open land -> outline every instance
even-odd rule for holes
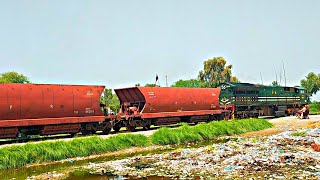
[[[151,179],[158,178],[214,179],[223,179],[227,178],[238,179],[247,179],[251,178],[258,179],[320,179],[320,153],[310,146],[313,143],[320,144],[320,116],[316,115],[306,119],[301,120],[294,117],[287,117],[268,120],[275,126],[264,130],[234,136],[220,137],[226,141],[210,141],[198,146],[188,145],[176,147],[171,145],[163,146],[137,147],[111,153],[87,157],[64,160],[64,162],[70,163],[70,168],[62,169],[59,171],[50,171],[30,176],[27,179],[74,179],[75,174],[83,172],[82,176],[90,177],[92,176],[102,178],[114,177],[121,178],[147,178]],[[105,161],[95,161],[95,159],[105,156],[110,157],[122,156],[126,154],[129,156],[115,159],[109,158]],[[170,151],[162,151],[158,153],[152,153],[146,154],[142,152],[154,150],[160,150],[168,149]],[[69,162],[80,161],[87,159],[86,163],[75,166]],[[39,167],[48,165],[48,163],[43,164],[33,165],[30,167]],[[152,131],[134,133],[150,135]]]

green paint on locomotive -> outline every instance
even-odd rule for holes
[[[265,114],[270,115],[275,115],[276,111],[278,111],[277,107],[281,106],[286,108],[286,110],[280,110],[288,114],[288,109],[291,108],[291,109],[299,107],[304,104],[308,103],[308,97],[303,87],[294,87],[272,86],[268,86],[255,84],[245,83],[224,83],[220,85],[221,90],[220,97],[220,106],[225,107],[235,106],[235,111],[243,113],[247,113],[247,112],[255,114],[260,112],[251,112],[265,109],[263,110],[271,112],[265,112]]]

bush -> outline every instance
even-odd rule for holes
[[[320,102],[314,102],[309,105],[310,109],[310,114],[320,114]]]

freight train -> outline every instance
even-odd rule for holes
[[[255,117],[262,114],[267,115],[279,115],[290,114],[294,108],[307,102],[307,98],[303,88],[297,87],[276,87],[256,85],[244,83],[225,83],[217,88],[181,88],[159,87],[133,87],[114,90],[120,101],[120,107],[119,112],[115,115],[106,114],[101,110],[104,105],[100,103],[100,97],[105,87],[101,86],[73,85],[29,84],[0,84],[0,138],[19,138],[31,135],[74,134],[81,132],[83,134],[93,134],[100,130],[106,135],[113,129],[117,132],[121,127],[125,127],[129,130],[134,131],[138,126],[148,130],[152,124],[157,126],[175,124],[181,122],[191,123],[206,122],[214,120],[228,119],[235,115],[237,118],[246,117]]]

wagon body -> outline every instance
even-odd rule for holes
[[[7,131],[15,132],[10,134],[17,133],[19,127],[25,127],[28,131],[28,127],[38,127],[42,129],[42,133],[46,135],[46,131],[59,132],[60,129],[74,129],[73,131],[80,130],[80,123],[85,122],[92,122],[103,121],[105,118],[100,108],[99,101],[100,103],[100,96],[105,86],[67,85],[37,84],[18,84],[10,83],[8,84],[0,84],[0,136],[7,133]],[[52,126],[48,127],[55,130],[48,130],[48,128],[43,125],[62,125],[65,124],[69,124],[66,126]],[[62,130],[61,132],[67,132],[67,130]],[[9,127],[13,127],[10,129],[5,129]]]
[[[171,124],[183,121],[189,122],[190,121],[207,121],[210,115],[221,115],[222,111],[220,110],[219,101],[220,88],[187,88],[165,87],[132,87],[130,88],[116,89],[115,92],[119,98],[121,106],[119,114],[124,120],[143,119],[141,120],[154,119],[151,123],[156,125],[167,124]]]

